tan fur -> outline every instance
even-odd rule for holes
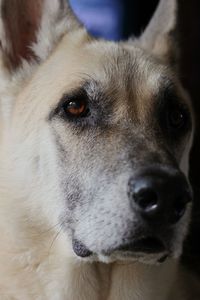
[[[74,32],[67,32],[63,38],[63,30],[57,31],[56,39],[52,38],[53,50],[48,52],[46,47],[34,45],[35,52],[43,62],[39,67],[35,61],[23,62],[21,66],[14,74],[10,74],[2,61],[0,86],[1,104],[0,118],[1,122],[0,141],[0,237],[1,242],[0,251],[0,300],[133,300],[194,300],[187,291],[183,291],[185,282],[191,277],[181,269],[177,260],[170,259],[164,264],[157,266],[146,265],[138,262],[117,262],[106,264],[99,262],[89,262],[78,260],[72,250],[70,238],[62,231],[58,222],[58,217],[63,208],[61,192],[58,187],[60,174],[56,166],[56,147],[48,126],[48,120],[49,112],[56,106],[58,101],[66,91],[70,91],[79,86],[85,73],[107,82],[106,74],[101,71],[102,59],[108,58],[111,52],[114,56],[117,51],[114,43],[100,42],[93,41],[83,28],[77,26]],[[135,95],[136,102],[142,99],[142,106],[138,105],[141,119],[145,120],[147,115],[149,98],[159,81],[158,70],[162,70],[173,77],[167,67],[158,61],[155,68],[153,63],[145,66],[146,71],[142,67],[143,73],[138,68],[138,73],[143,79],[138,80],[141,84]],[[126,114],[123,104],[116,113],[115,124]],[[78,142],[74,141],[72,136],[68,132],[66,141],[75,147]],[[56,127],[64,138],[66,133],[62,126],[57,123]],[[141,61],[145,59],[136,45],[137,56],[141,55]],[[152,77],[148,77],[150,68]],[[124,102],[128,98],[123,94]],[[146,74],[150,81],[144,79]],[[41,28],[40,39],[43,34]]]

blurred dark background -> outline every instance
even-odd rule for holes
[[[194,204],[190,235],[186,243],[185,260],[188,264],[200,274],[200,239],[199,241],[200,233],[200,72],[199,74],[200,66],[200,0],[178,0],[179,5],[178,22],[180,45],[180,75],[184,86],[190,94],[195,117],[196,119],[196,127],[193,148],[191,153],[190,174],[190,178],[194,193]]]
[[[191,158],[190,179],[193,187],[195,200],[191,225],[190,234],[185,244],[185,248],[183,260],[187,265],[200,274],[200,185],[200,121],[200,30],[200,0],[177,0],[179,5],[178,14],[179,41],[180,49],[180,76],[183,84],[190,94],[196,120],[196,128],[193,148],[191,154]],[[143,31],[156,8],[159,0],[71,0],[71,3],[78,16],[83,22],[91,33],[99,37],[103,37],[107,39],[116,40],[126,39],[131,36],[137,36]]]

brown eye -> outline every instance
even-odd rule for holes
[[[86,116],[86,115],[88,111],[87,105],[86,101],[81,99],[76,99],[78,100],[73,100],[66,102],[63,106],[64,111],[68,116],[75,117],[82,117]]]
[[[185,114],[182,110],[176,109],[171,111],[170,111],[168,115],[168,122],[170,127],[174,129],[180,129],[185,126],[186,120]]]

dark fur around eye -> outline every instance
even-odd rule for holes
[[[51,113],[49,119],[51,119],[57,116],[59,116],[63,119],[67,121],[78,122],[78,120],[86,118],[90,116],[90,108],[88,96],[84,88],[81,88],[63,95],[58,105]]]
[[[162,129],[169,137],[171,139],[176,139],[184,135],[191,129],[192,125],[191,116],[190,111],[186,103],[183,102],[177,94],[173,87],[167,87],[162,93],[162,97],[159,102],[160,103],[158,113],[159,122]]]
[[[109,124],[110,116],[112,112],[113,107],[109,97],[105,94],[99,83],[99,85],[95,82],[87,82],[74,90],[63,95],[56,108],[54,108],[50,114],[48,119],[51,121],[53,119],[60,119],[66,122],[78,130],[87,129],[96,127],[103,128]]]

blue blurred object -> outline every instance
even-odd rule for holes
[[[102,37],[109,40],[121,40],[123,33],[123,18],[124,12],[122,2],[124,1],[118,0],[70,0],[71,5],[78,18],[83,22],[90,33],[97,37]]]

